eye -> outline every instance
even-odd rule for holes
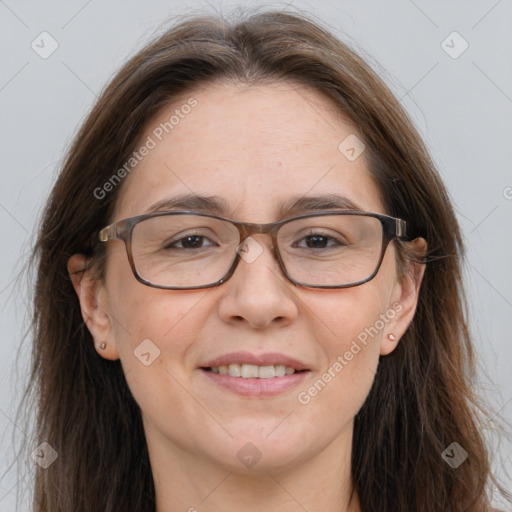
[[[207,246],[211,246],[216,245],[211,240],[204,236],[198,235],[188,235],[177,240],[171,241],[164,245],[164,249],[174,249],[172,248],[181,249],[198,249]],[[210,244],[205,244],[205,240],[211,242]]]
[[[299,247],[311,249],[323,249],[331,247],[342,247],[347,245],[340,240],[331,236],[319,233],[313,233],[304,237],[297,242],[293,243],[293,247]],[[305,241],[305,245],[299,242]]]

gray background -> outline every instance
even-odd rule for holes
[[[512,259],[511,225],[512,199],[511,147],[512,143],[512,4],[511,0],[445,1],[408,0],[339,2],[325,0],[312,2],[292,1],[291,5],[309,12],[328,24],[334,33],[372,57],[371,62],[395,92],[409,112],[428,145],[453,199],[469,251],[465,273],[470,302],[471,322],[482,371],[474,387],[481,387],[496,411],[510,424],[512,420],[512,273],[509,266]],[[13,439],[24,440],[23,424],[16,424],[16,406],[26,377],[30,346],[26,342],[18,352],[27,322],[27,292],[17,280],[33,240],[37,218],[56,175],[58,164],[76,129],[113,73],[173,15],[199,10],[229,12],[231,7],[245,2],[123,1],[76,0],[64,2],[0,0],[0,48],[2,63],[0,72],[1,152],[0,224],[1,230],[0,303],[0,439],[2,454],[0,461],[0,512],[14,510],[16,492],[25,490],[30,478],[19,478],[16,471]],[[512,445],[506,441],[493,449],[501,478],[510,483]],[[30,46],[44,30],[58,42],[58,48],[48,59],[42,59]],[[442,48],[442,41],[455,30],[470,46],[456,59]],[[462,49],[463,41],[452,37],[446,40],[452,55]],[[288,4],[266,2],[264,6],[282,8]]]

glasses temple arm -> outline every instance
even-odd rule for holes
[[[115,223],[114,223],[102,229],[99,233],[99,241],[102,242],[106,242],[112,240],[117,239],[117,227]]]

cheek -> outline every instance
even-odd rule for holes
[[[350,297],[346,296],[336,302],[338,308],[329,314],[336,319],[330,326],[329,335],[321,341],[326,355],[326,362],[319,377],[321,381],[317,383],[317,387],[321,387],[323,382],[337,396],[337,400],[342,408],[351,403],[358,403],[363,399],[373,380],[378,362],[382,332],[375,325],[382,311],[378,304],[373,303],[366,297],[365,307],[353,306],[362,303]]]
[[[164,299],[158,290],[140,285],[140,288],[147,288],[149,293],[144,290],[133,296],[126,294],[120,315],[128,328],[116,328],[116,338],[122,366],[129,389],[142,412],[143,418],[150,419],[150,423],[160,424],[160,430],[168,433],[172,431],[172,437],[186,444],[188,430],[179,427],[180,422],[188,422],[192,425],[202,425],[204,421],[204,413],[190,397],[189,385],[190,359],[189,354],[200,337],[200,328],[203,323],[201,319],[207,314],[201,301],[205,293],[185,294],[181,292],[161,291],[168,294]]]
[[[173,367],[179,362],[185,368],[187,352],[198,338],[202,319],[207,313],[202,302],[205,292],[190,294],[186,293],[152,289],[143,285],[136,284],[131,291],[127,291],[123,296],[123,302],[115,308],[116,319],[115,338],[123,365],[134,365],[133,355],[137,357],[145,345],[155,353],[154,358],[161,365]]]
[[[206,310],[204,298],[208,291],[199,291],[187,292],[183,291],[161,290],[143,285],[134,278],[128,265],[121,261],[112,266],[107,277],[108,301],[113,335],[128,384],[135,399],[144,409],[163,400],[176,399],[179,388],[178,382],[182,382],[187,371],[187,354],[199,337],[199,331],[203,323],[201,319],[209,314]]]
[[[380,346],[387,327],[396,314],[389,302],[393,285],[393,267],[386,264],[372,281],[358,287],[313,294],[303,298],[303,302],[310,305],[307,321],[316,323],[316,338],[324,353],[323,364],[318,373],[317,377],[311,386],[302,390],[297,400],[304,405],[315,404],[314,407],[319,414],[353,417],[362,405],[369,392],[376,373],[380,355]]]
[[[182,328],[180,324],[189,316],[201,301],[207,291],[197,291],[193,292],[164,290],[147,286],[137,281],[132,272],[123,246],[119,244],[109,256],[106,278],[106,282],[108,293],[107,301],[111,318],[111,323],[121,358],[134,350],[144,339],[149,339],[162,350],[170,339],[179,344],[182,337],[175,334]]]
[[[375,280],[361,286],[324,293],[315,292],[314,296],[304,297],[303,302],[311,306],[304,311],[308,316],[307,321],[316,324],[315,330],[317,338],[321,343],[330,360],[342,355],[348,350],[357,355],[359,360],[366,351],[379,350],[379,343],[387,322],[389,321],[389,298],[392,290]],[[358,345],[363,349],[368,348],[369,350],[357,350]],[[348,359],[352,360],[349,354]]]

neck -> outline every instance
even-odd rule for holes
[[[182,510],[187,512],[237,510],[248,512],[267,510],[279,512],[295,512],[299,510],[321,510],[325,512],[361,512],[358,496],[353,487],[351,472],[351,449],[352,428],[308,460],[303,459],[279,468],[256,465],[242,473],[238,467],[223,466],[216,461],[189,451],[184,451],[168,440],[158,439],[153,435],[147,440],[156,493],[156,512],[168,512],[172,510]]]

